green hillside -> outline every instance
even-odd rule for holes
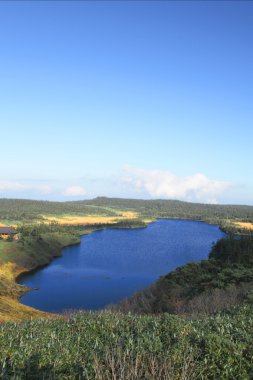
[[[173,200],[144,200],[99,197],[91,200],[64,202],[58,202],[40,201],[16,199],[0,199],[0,220],[21,221],[30,221],[42,219],[42,215],[48,214],[55,215],[75,214],[78,215],[94,215],[115,216],[120,211],[134,211],[138,213],[141,218],[157,218],[161,217],[172,218],[182,218],[198,220],[204,220],[217,223],[222,220],[238,220],[248,222],[253,222],[253,206],[233,205],[218,205],[195,203],[191,203]]]
[[[136,294],[130,298],[122,301],[115,309],[125,312],[147,313],[156,314],[167,312],[175,314],[192,316],[200,314],[211,314],[242,303],[253,297],[253,236],[241,237],[228,236],[220,240],[213,246],[208,259],[195,263],[189,263],[163,276],[155,283],[150,287]]]

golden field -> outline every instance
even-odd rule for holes
[[[27,318],[36,318],[46,316],[46,313],[41,312],[30,307],[23,305],[19,302],[19,297],[22,291],[22,286],[16,283],[16,277],[27,269],[19,267],[14,263],[8,262],[0,265],[0,283],[5,284],[4,288],[0,295],[0,322],[11,320],[14,321],[20,321]]]
[[[253,230],[253,223],[247,222],[235,222],[233,223],[237,228],[241,228],[247,230]]]
[[[106,224],[113,224],[119,222],[117,221],[126,220],[132,220],[137,218],[138,214],[135,212],[129,211],[125,211],[127,212],[122,212],[117,215],[113,216],[86,215],[81,216],[73,215],[54,216],[52,215],[43,215],[44,220],[47,224],[48,223],[56,222],[62,225],[83,225]]]

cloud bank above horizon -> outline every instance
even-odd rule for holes
[[[74,196],[72,197],[81,196],[85,196],[87,193],[84,187],[80,186],[73,185],[75,186],[70,186],[65,189],[62,194],[65,196]]]
[[[51,200],[77,200],[85,198],[92,198],[98,196],[141,198],[152,199],[162,198],[163,199],[175,199],[194,202],[215,203],[221,202],[221,197],[234,186],[233,184],[208,178],[204,173],[198,173],[183,177],[178,176],[170,171],[164,170],[149,170],[135,167],[125,166],[117,176],[97,179],[86,177],[81,178],[74,181],[70,180],[63,181],[57,180],[24,180],[22,181],[0,180],[0,197],[44,199]]]
[[[233,186],[230,182],[220,181],[210,179],[205,175],[201,173],[197,173],[193,175],[185,177],[179,177],[169,171],[161,170],[146,170],[137,168],[125,167],[125,174],[123,180],[134,188],[139,193],[146,193],[153,198],[161,198],[176,199],[209,203],[217,203],[219,197],[227,190]]]

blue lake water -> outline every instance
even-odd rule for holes
[[[143,288],[147,287],[161,276],[188,262],[198,261],[207,258],[213,244],[224,235],[217,226],[195,221],[162,219],[150,224],[147,228],[129,230],[125,229],[115,230],[111,229],[94,232],[81,238],[81,244],[64,248],[61,257],[55,259],[47,266],[23,278],[21,283],[31,288],[39,288],[26,293],[21,299],[22,303],[44,311],[53,312],[61,312],[68,309],[99,309],[110,303],[115,303]]]

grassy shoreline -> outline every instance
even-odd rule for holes
[[[22,286],[16,283],[20,274],[49,263],[55,257],[61,255],[63,247],[72,244],[78,244],[81,235],[105,228],[142,228],[148,225],[141,222],[127,222],[124,226],[120,223],[116,226],[108,225],[92,227],[80,230],[80,226],[70,227],[56,225],[24,228],[24,240],[19,243],[4,242],[5,247],[19,247],[20,256],[17,260],[17,251],[12,253],[16,258],[17,264],[5,262],[6,292],[10,291],[9,298],[0,296],[0,321],[9,323],[0,323],[0,377],[4,379],[14,379],[21,380],[29,378],[59,380],[67,379],[102,380],[120,379],[129,380],[149,379],[162,380],[252,379],[253,299],[253,288],[252,252],[240,245],[240,240],[237,236],[230,244],[220,241],[209,264],[202,263],[180,267],[178,271],[168,274],[158,286],[158,299],[166,301],[160,305],[160,313],[156,315],[148,309],[140,314],[132,308],[123,313],[118,310],[57,315],[45,313],[27,307],[19,303],[16,296]],[[183,316],[168,314],[168,304],[164,296],[174,297],[177,312],[190,306],[196,307],[203,299],[199,291],[209,283],[211,287],[243,279],[250,280],[250,275],[252,280],[249,288],[243,288],[244,293],[250,291],[249,297],[244,297],[244,302],[241,306],[228,305],[226,289],[222,289],[212,298],[208,292],[203,294],[209,306],[225,298],[225,307],[220,312],[213,309],[205,314]],[[181,303],[185,296],[196,295],[190,305]],[[198,221],[218,225],[224,232],[224,224],[205,220]],[[231,239],[234,229],[225,229]],[[178,285],[183,285],[183,294],[178,293]],[[5,314],[5,319],[1,318],[1,307]],[[173,293],[169,292],[173,287],[177,291]],[[1,288],[1,265],[0,267],[0,290]],[[231,292],[233,299],[235,294],[232,287]],[[229,267],[225,266],[229,258],[230,263]],[[214,259],[218,264],[213,267]],[[194,220],[185,218],[176,219]]]
[[[81,236],[103,229],[122,228],[145,228],[147,224],[140,221],[132,221],[127,220],[112,224],[101,224],[91,225],[81,228],[81,226],[64,227],[53,224],[52,226],[42,225],[42,233],[37,231],[33,237],[34,229],[39,229],[40,225],[29,225],[29,227],[24,227],[26,237],[25,243],[0,241],[0,248],[5,248],[6,253],[3,258],[3,251],[1,256],[0,271],[0,322],[11,320],[19,321],[26,318],[48,316],[52,314],[32,308],[26,306],[20,303],[20,299],[29,289],[18,283],[20,279],[30,273],[50,264],[54,258],[61,256],[63,248],[80,243]],[[12,256],[8,256],[11,249]],[[48,232],[51,228],[53,230]]]
[[[121,220],[112,224],[105,223],[83,226],[77,225],[65,226],[54,223],[52,225],[38,224],[31,224],[27,227],[23,227],[28,241],[23,247],[16,242],[9,243],[5,242],[1,244],[12,244],[12,254],[8,253],[5,258],[9,256],[7,261],[15,264],[12,275],[12,281],[8,280],[4,274],[4,269],[0,275],[0,320],[23,320],[27,311],[27,317],[36,316],[47,315],[49,314],[29,307],[29,311],[26,306],[20,303],[20,299],[25,292],[30,290],[17,283],[21,278],[38,269],[49,264],[56,257],[60,256],[63,248],[75,244],[80,244],[80,236],[103,229],[130,228],[145,228],[149,223],[154,222],[158,219],[194,220],[210,224],[218,225],[221,230],[226,233],[241,233],[242,231],[238,230],[232,222],[226,223],[222,220],[218,221],[210,220],[172,217],[159,216],[148,220],[134,219]],[[42,225],[42,231],[38,232],[38,230],[31,239],[30,232],[26,232],[26,228],[31,230],[40,228]],[[9,305],[16,306],[6,309],[5,305],[9,299]],[[6,262],[0,254],[2,264]],[[7,287],[11,291],[6,291]]]

